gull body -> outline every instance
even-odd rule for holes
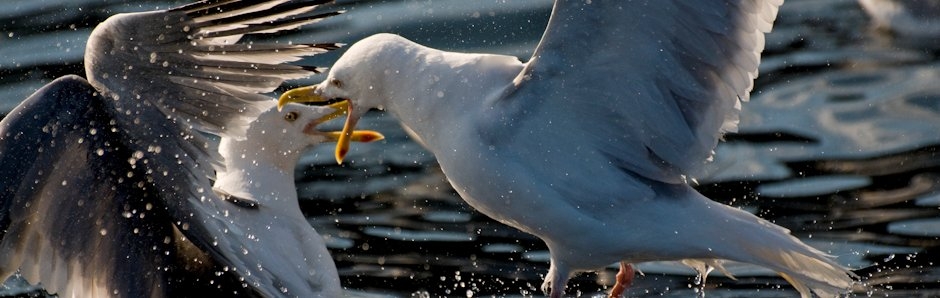
[[[279,110],[272,99],[269,109],[261,114],[249,125],[244,138],[223,137],[218,148],[225,164],[225,169],[217,172],[213,188],[250,207],[237,204],[219,204],[220,212],[238,221],[234,226],[241,230],[228,230],[232,237],[244,237],[251,240],[244,251],[253,253],[254,260],[276,275],[282,291],[289,289],[309,289],[309,292],[292,291],[289,295],[299,297],[340,297],[343,293],[335,266],[323,239],[310,225],[300,208],[294,181],[294,169],[302,153],[321,143],[335,140],[326,134],[318,132],[315,127],[334,111],[330,108],[293,105]]]
[[[557,0],[543,38],[528,63],[503,55],[454,53],[428,48],[392,34],[380,34],[358,41],[335,63],[323,83],[286,92],[280,101],[321,101],[332,98],[350,99],[350,112],[345,130],[354,127],[358,118],[369,108],[384,108],[399,119],[402,125],[433,153],[451,184],[471,206],[494,219],[544,239],[551,253],[551,266],[542,287],[554,297],[560,297],[571,274],[621,262],[682,260],[706,274],[708,265],[720,267],[719,258],[755,264],[780,272],[804,297],[837,295],[851,287],[853,274],[823,253],[799,241],[785,229],[743,211],[706,199],[685,182],[706,162],[723,132],[735,130],[741,102],[747,100],[756,73],[765,32],[769,31],[781,1],[718,0],[714,1],[589,1]],[[341,138],[337,151],[338,159],[346,152]]]
[[[60,78],[39,89],[0,121],[0,275],[4,279],[18,272],[28,281],[62,297],[337,297],[341,290],[335,268],[319,235],[309,226],[298,208],[292,169],[300,151],[334,137],[312,128],[334,114],[334,109],[294,106],[278,112],[272,99],[260,94],[270,92],[286,79],[310,76],[318,69],[282,64],[337,47],[333,44],[236,44],[242,34],[275,32],[314,22],[332,14],[308,14],[324,1],[235,1],[202,1],[168,10],[115,15],[98,26],[89,37],[85,55],[86,79],[72,75]],[[204,136],[204,132],[222,135],[221,152]]]

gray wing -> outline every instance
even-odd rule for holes
[[[290,289],[266,266],[283,265],[263,262],[268,252],[255,249],[259,245],[244,230],[245,221],[251,221],[257,207],[244,207],[220,199],[211,189],[211,182],[202,170],[209,165],[194,157],[202,155],[192,141],[179,126],[169,121],[140,124],[152,133],[142,134],[119,124],[110,105],[113,100],[99,95],[84,79],[69,75],[50,83],[22,103],[0,122],[0,249],[0,278],[4,279],[19,270],[27,280],[63,297],[175,297],[208,295],[277,297],[289,293],[305,293],[313,289]]]
[[[650,179],[676,183],[684,180],[684,176],[694,172],[708,159],[722,134],[736,129],[741,101],[748,100],[764,43],[764,33],[770,30],[781,0],[704,0],[700,1],[668,0],[630,1],[602,0],[588,1],[556,0],[548,26],[532,58],[515,82],[519,88],[506,99],[519,107],[536,107],[519,115],[538,115],[579,132],[578,150],[589,149],[604,155],[612,164]]]
[[[89,81],[72,76],[52,82],[25,101],[0,123],[0,190],[0,222],[4,228],[0,261],[5,276],[19,268],[32,283],[41,278],[43,286],[62,295],[85,297],[112,294],[123,297],[161,296],[174,288],[171,284],[193,284],[175,274],[193,272],[191,266],[208,265],[211,276],[235,276],[238,282],[224,293],[273,297],[305,291],[286,288],[252,255],[259,252],[244,252],[252,240],[242,236],[237,220],[224,212],[232,207],[212,193],[210,177],[218,159],[203,136],[193,129],[234,135],[253,118],[254,102],[272,100],[256,93],[270,91],[285,79],[306,76],[318,69],[278,64],[330,49],[337,45],[232,45],[243,34],[272,32],[308,24],[333,13],[299,16],[323,1],[214,1],[199,2],[172,10],[115,16],[98,27],[89,40],[85,63]],[[212,281],[196,275],[199,286]],[[196,253],[186,247],[199,247]],[[211,287],[225,287],[213,282]]]
[[[285,0],[267,1],[207,0],[169,10],[115,15],[98,25],[89,38],[84,59],[87,77],[93,86],[113,97],[124,99],[117,109],[130,112],[140,105],[153,105],[182,124],[207,132],[241,138],[249,122],[266,107],[256,103],[272,99],[259,94],[273,91],[285,80],[306,77],[323,69],[281,64],[337,48],[337,44],[306,44],[278,43],[268,44],[236,43],[243,34],[271,33],[295,28],[334,15],[339,12],[311,13],[319,5],[330,1],[295,1]]]
[[[187,214],[199,195],[193,186],[202,185],[208,189],[209,180],[191,171],[195,164],[192,159],[172,157],[191,155],[199,151],[187,141],[162,142],[165,151],[155,156],[153,152],[141,153],[141,144],[149,144],[148,136],[132,136],[114,121],[106,98],[102,97],[82,78],[68,75],[45,86],[23,102],[0,122],[0,240],[0,276],[4,279],[19,270],[33,285],[40,282],[49,291],[63,297],[150,297],[179,296],[171,286],[174,282],[192,282],[182,276],[189,268],[182,268],[180,258],[189,242],[180,240],[179,231],[194,241],[207,242],[217,227],[198,224],[207,220],[199,213]],[[172,132],[174,127],[163,127],[152,125],[156,133]],[[208,280],[222,285],[227,277],[223,275]],[[239,288],[245,294],[252,294],[253,290]],[[172,171],[160,174],[160,169]]]

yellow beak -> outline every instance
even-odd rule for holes
[[[337,145],[335,153],[335,157],[338,163],[341,164],[349,150],[351,140],[352,141],[368,142],[380,140],[384,138],[381,134],[371,131],[360,131],[357,133],[354,129],[358,119],[356,117],[348,116],[345,122],[342,130],[336,138]],[[289,90],[280,96],[278,102],[278,109],[291,102],[301,103],[310,102],[325,102],[330,100],[317,94],[315,84],[314,86],[302,87]],[[349,115],[353,114],[353,106],[349,100],[345,100],[329,105],[338,110],[320,119],[328,120],[336,118],[345,113]]]
[[[280,96],[278,102],[278,110],[282,109],[284,105],[293,102],[297,103],[314,102],[325,102],[329,100],[320,96],[316,92],[316,86],[314,85],[312,86],[302,87],[289,90]]]
[[[354,142],[363,142],[365,143],[383,140],[385,136],[378,132],[369,130],[353,130],[350,136],[350,140]],[[339,131],[333,131],[331,132],[327,132],[325,133],[327,137],[330,141],[338,141],[343,134],[343,132]]]
[[[333,108],[335,111],[318,119],[317,122],[322,123],[338,118],[342,116],[348,112],[348,106],[345,101],[341,101],[328,105],[328,107]],[[283,106],[280,101],[278,107],[280,110]]]

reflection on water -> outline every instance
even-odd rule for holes
[[[748,210],[788,228],[810,244],[838,257],[838,261],[854,268],[873,285],[869,293],[861,289],[858,296],[940,296],[940,174],[940,70],[934,49],[918,48],[873,29],[855,0],[790,0],[783,6],[775,29],[767,38],[765,57],[751,102],[745,105],[739,134],[729,135],[717,150],[716,160],[698,177],[699,189],[710,198]],[[343,166],[334,165],[331,148],[322,147],[304,158],[297,169],[299,193],[310,222],[326,237],[346,286],[370,294],[424,297],[451,296],[540,296],[538,288],[547,269],[547,249],[538,239],[490,220],[467,206],[449,186],[430,155],[409,139],[390,116],[377,112],[369,114],[360,126],[385,132],[386,142],[356,145]],[[539,38],[552,1],[352,1],[338,1],[350,12],[303,32],[276,37],[285,42],[337,41],[350,43],[373,32],[395,32],[431,46],[454,50],[497,52],[526,57]],[[81,1],[18,1],[0,14],[0,109],[7,111],[41,85],[65,73],[82,73],[81,58],[84,42],[92,26],[112,13],[167,7],[184,1]],[[703,287],[710,297],[790,297],[796,295],[785,281],[762,269],[740,263],[727,266],[739,279],[733,280],[715,273]],[[690,297],[698,291],[691,270],[677,263],[659,262],[638,265],[642,272],[630,294],[634,296]],[[578,275],[570,283],[570,294],[601,295],[613,282],[615,266],[598,272]],[[22,284],[8,283],[2,295],[26,290]],[[331,54],[304,63],[328,65],[337,54]],[[321,78],[292,83],[307,84]]]

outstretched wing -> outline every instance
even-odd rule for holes
[[[129,111],[142,104],[155,106],[184,125],[189,125],[201,131],[241,138],[248,124],[264,107],[255,103],[271,99],[258,93],[273,92],[284,80],[302,78],[323,70],[318,68],[281,64],[337,48],[334,43],[314,44],[275,43],[271,44],[236,43],[243,34],[269,33],[296,28],[339,13],[335,12],[317,13],[313,11],[327,0],[301,1],[279,0],[271,1],[206,0],[169,10],[114,15],[95,28],[88,41],[85,57],[86,74],[92,85],[111,96],[122,99],[119,109]]]
[[[112,115],[111,100],[100,95],[83,78],[68,76],[52,82],[27,99],[0,122],[0,240],[0,278],[4,279],[19,270],[32,284],[40,283],[49,291],[64,297],[172,297],[197,291],[228,295],[261,295],[268,297],[287,295],[309,297],[332,284],[317,285],[318,282],[330,282],[328,272],[316,272],[319,279],[305,284],[281,280],[303,278],[295,276],[280,277],[271,275],[291,260],[272,261],[271,252],[258,250],[259,244],[251,234],[261,229],[248,229],[244,220],[253,221],[253,209],[233,204],[217,197],[204,170],[208,167],[191,138],[202,140],[199,136],[186,135],[182,128],[170,121],[140,124],[148,134],[121,126]],[[272,220],[267,214],[258,216],[258,222]],[[330,262],[327,253],[321,252],[322,262]],[[317,235],[307,226],[307,231],[298,235]],[[267,245],[276,245],[277,239],[268,239]],[[202,252],[193,254],[191,247],[196,247]],[[247,216],[232,216],[236,212]]]
[[[284,295],[309,296],[312,289],[288,288],[252,255],[265,252],[246,251],[254,240],[242,233],[237,219],[227,216],[231,206],[212,193],[210,178],[218,156],[198,130],[239,137],[260,106],[269,108],[271,99],[258,93],[271,91],[284,80],[306,76],[320,70],[280,64],[337,47],[333,44],[283,44],[267,45],[233,44],[242,34],[274,32],[310,23],[335,13],[309,15],[312,6],[329,1],[263,1],[207,0],[171,10],[114,16],[97,27],[89,41],[85,62],[88,81],[72,76],[57,80],[35,93],[0,123],[0,224],[4,229],[0,250],[19,252],[0,255],[0,271],[7,276],[19,268],[32,283],[40,280],[49,289],[67,296],[102,296],[143,297],[167,295],[167,285],[187,281],[174,275],[194,268],[176,268],[181,264],[197,264],[210,259],[226,270],[220,276],[238,275],[238,285],[227,292],[272,297]],[[191,256],[179,249],[188,246],[197,246],[202,252]],[[198,257],[196,261],[174,259],[182,255]],[[213,281],[198,275],[200,285]]]
[[[722,134],[736,129],[741,102],[747,100],[756,75],[766,32],[770,30],[781,0],[706,0],[698,1],[668,0],[630,1],[598,0],[592,1],[556,0],[548,26],[532,58],[516,81],[520,88],[507,99],[525,99],[518,106],[537,107],[538,111],[528,111],[526,115],[538,115],[580,132],[579,148],[595,150],[605,155],[612,164],[650,179],[676,183],[697,169],[708,159]]]
[[[195,130],[233,137],[243,136],[245,130],[258,113],[271,107],[272,99],[257,93],[271,92],[286,79],[305,77],[321,69],[281,64],[336,48],[337,44],[290,44],[235,43],[243,34],[268,33],[291,29],[318,21],[338,12],[317,13],[314,9],[328,0],[293,1],[289,0],[206,0],[166,11],[118,15],[110,18],[97,27],[90,38],[85,60],[89,82],[111,99],[112,118],[132,141],[129,146],[135,154],[136,166],[145,169],[150,186],[159,190],[161,200],[180,233],[217,262],[240,277],[244,285],[266,297],[290,296],[311,297],[317,289],[297,284],[284,284],[264,263],[256,255],[268,252],[251,250],[254,240],[243,228],[239,217],[230,217],[231,203],[219,199],[211,190],[209,178],[217,160],[216,154]]]
[[[70,76],[61,78],[45,86],[23,102],[0,122],[0,236],[0,278],[6,278],[18,270],[32,283],[40,283],[50,291],[64,297],[154,297],[168,295],[166,284],[179,272],[175,264],[178,250],[173,217],[168,213],[180,199],[167,200],[166,196],[177,195],[191,189],[187,184],[198,182],[183,180],[174,185],[160,184],[161,177],[178,177],[194,167],[191,159],[180,157],[180,167],[167,175],[151,172],[155,161],[166,161],[171,154],[184,156],[199,151],[187,141],[164,144],[163,158],[151,159],[144,156],[153,154],[139,149],[143,139],[128,135],[111,117],[107,100],[82,78]]]

